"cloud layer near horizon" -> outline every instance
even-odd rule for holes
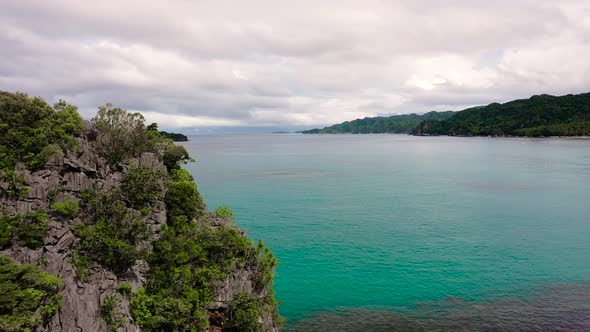
[[[78,105],[86,117],[92,116],[98,106],[108,101],[118,106],[144,113],[148,119],[167,127],[248,126],[313,126],[326,125],[360,117],[463,108],[469,106],[526,97],[541,93],[560,94],[586,92],[590,87],[590,2],[583,0],[508,0],[488,1],[454,0],[442,2],[433,0],[391,1],[188,1],[122,1],[8,0],[3,2],[0,19],[0,90],[22,91],[54,101],[61,98]]]

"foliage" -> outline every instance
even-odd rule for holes
[[[214,211],[215,216],[222,219],[234,220],[234,215],[233,211],[230,210],[229,207],[223,206],[219,207]]]
[[[100,306],[99,312],[101,317],[106,323],[110,330],[114,332],[123,325],[124,321],[124,317],[119,313],[116,312],[116,308],[120,300],[114,295],[106,295]]]
[[[82,254],[74,250],[71,263],[75,270],[77,276],[79,280],[84,282],[87,281],[89,275],[88,270],[92,263],[89,257]]]
[[[110,103],[100,107],[96,117],[91,120],[95,124],[96,130],[96,138],[95,145],[98,152],[102,156],[114,167],[118,167],[120,163],[137,156],[142,152],[155,151],[155,141],[150,136],[144,124],[145,120],[143,116],[139,113],[132,113],[120,108],[114,108]]]
[[[43,245],[43,240],[48,228],[46,220],[47,220],[47,216],[44,210],[37,210],[37,211],[24,214],[18,214],[11,217],[4,215],[0,217],[0,248],[2,248],[15,243],[31,248],[36,248]]]
[[[259,330],[258,318],[261,314],[259,300],[247,293],[241,293],[236,295],[234,299],[229,304],[229,317],[227,321],[227,327],[229,331],[251,332],[255,332]]]
[[[379,133],[408,133],[424,120],[431,119],[446,119],[452,116],[454,112],[446,111],[448,112],[430,112],[422,115],[412,114],[396,115],[388,117],[376,117],[360,119],[345,122],[320,129],[313,129],[300,132],[304,134],[338,134],[347,133],[356,134]]]
[[[169,171],[173,170],[180,169],[181,164],[186,164],[187,162],[194,161],[190,157],[187,151],[184,146],[177,145],[173,144],[167,144],[163,157],[163,162]]]
[[[162,170],[150,167],[134,165],[129,167],[121,188],[124,197],[131,207],[135,209],[140,209],[151,206],[157,201],[162,199],[163,191],[160,184],[161,180],[167,176]]]
[[[0,255],[0,331],[30,331],[35,329],[43,320],[48,321],[62,305],[60,294],[58,292],[62,284],[61,279],[40,270],[32,265],[25,264],[21,265],[13,263],[9,258]]]
[[[470,108],[457,113],[449,119],[442,121],[423,121],[412,133],[418,135],[484,136],[575,136],[590,135],[590,93],[574,95],[569,95],[557,97],[546,95],[534,96],[528,99],[517,100],[502,104],[494,103],[487,106]]]
[[[63,216],[68,217],[72,217],[76,216],[79,212],[80,210],[79,201],[75,199],[69,199],[62,202],[55,202],[51,204],[51,208],[58,213]]]
[[[198,191],[196,183],[192,181],[180,180],[182,181],[175,181],[171,183],[165,197],[165,201],[167,210],[168,220],[173,224],[177,222],[176,219],[180,217],[185,217],[188,222],[205,211],[205,204],[199,192]]]
[[[180,182],[184,181],[193,182],[194,180],[193,176],[185,169],[173,169],[169,172],[171,181],[176,182]]]
[[[154,243],[153,252],[149,259],[150,267],[147,287],[132,296],[132,314],[140,326],[149,331],[164,330],[177,331],[185,329],[192,324],[202,325],[206,323],[199,309],[212,300],[211,286],[213,281],[223,279],[236,267],[250,265],[257,270],[257,283],[268,282],[268,275],[272,280],[272,270],[276,265],[276,261],[268,249],[254,249],[251,242],[236,229],[231,227],[212,228],[188,222],[183,218],[185,223],[163,228],[161,239]],[[273,260],[258,254],[262,252]],[[260,286],[265,287],[270,284]]]
[[[8,188],[4,189],[0,189],[0,197],[2,196],[7,197],[11,197],[26,198],[30,192],[31,188],[25,181],[24,177],[20,176],[15,176],[14,171],[10,170],[5,172],[3,178],[8,184]]]
[[[56,157],[60,158],[64,156],[64,152],[62,148],[57,144],[49,144],[42,149],[39,155],[40,159],[45,161],[49,161],[51,158]]]
[[[179,298],[171,297],[156,293],[148,296],[146,289],[141,289],[133,294],[131,302],[131,311],[135,323],[141,327],[145,331],[202,331],[206,323],[206,314],[199,308],[195,309],[195,304],[191,303],[186,298]]]
[[[61,101],[51,107],[43,99],[36,97],[30,97],[25,94],[19,93],[14,94],[0,91],[0,138],[0,169],[13,170],[17,162],[24,162],[27,168],[32,171],[38,170],[44,167],[50,156],[55,153],[61,153],[67,149],[73,150],[77,146],[75,137],[83,131],[83,124],[81,118],[77,112],[76,107]]]
[[[140,248],[141,242],[149,239],[149,230],[143,216],[138,211],[127,208],[120,192],[112,191],[100,195],[91,208],[92,217],[83,224],[77,225],[71,229],[81,239],[77,250],[81,255],[86,256],[93,261],[97,262],[112,270],[116,274],[121,275],[127,271],[135,261],[146,256],[145,250]]]
[[[97,192],[93,188],[91,189],[87,189],[81,192],[80,194],[82,202],[85,205],[91,205],[96,203],[97,196]]]
[[[251,266],[256,272],[260,290],[270,284],[262,283],[272,281],[272,273],[277,262],[269,251],[260,244],[258,248],[254,248],[249,240],[234,227],[224,226],[215,228],[193,221],[197,217],[202,216],[205,211],[205,206],[191,175],[185,170],[173,167],[170,171],[170,183],[164,199],[166,204],[168,224],[162,228],[160,239],[153,243],[153,250],[148,259],[150,267],[146,288],[136,291],[131,298],[131,313],[136,323],[146,331],[199,331],[208,323],[202,308],[212,301],[212,287],[215,281],[227,277],[232,270],[240,266]],[[233,213],[227,208],[217,209],[217,214],[223,217],[233,217]]]
[[[177,142],[188,141],[188,137],[182,134],[178,133],[170,133],[165,131],[161,131],[159,132],[162,136]]]
[[[256,248],[256,277],[255,288],[258,290],[262,290],[263,288],[273,284],[274,271],[277,266],[279,262],[269,248],[265,247],[264,243],[260,239]]]
[[[126,283],[122,283],[117,286],[117,291],[122,294],[125,295],[129,296],[132,292],[132,287],[130,284]]]
[[[224,274],[213,258],[207,255],[212,253],[203,247],[202,243],[207,241],[198,235],[195,223],[187,223],[182,227],[175,228],[165,227],[162,232],[162,238],[154,244],[154,250],[149,260],[150,268],[147,287],[133,295],[131,304],[132,313],[136,322],[146,331],[180,331],[196,329],[205,326],[206,320],[201,308],[212,300],[211,281],[222,278]]]

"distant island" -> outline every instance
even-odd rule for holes
[[[178,133],[171,133],[164,131],[160,131],[160,135],[161,135],[167,138],[171,139],[175,142],[177,142],[188,141],[188,137],[185,135]]]
[[[164,131],[159,131],[157,123],[153,123],[145,127],[149,131],[158,133],[161,136],[170,139],[175,142],[179,142],[188,141],[188,137],[182,134],[178,133],[171,133]]]
[[[516,100],[502,104],[495,103],[485,106],[471,108],[458,112],[448,119],[440,121],[426,120],[419,124],[410,134],[417,135],[481,136],[517,136],[536,137],[559,136],[590,136],[590,93],[573,95],[558,96],[544,95],[537,95],[527,99]]]
[[[299,132],[305,134],[338,134],[349,133],[358,134],[381,133],[406,133],[418,136],[436,136],[440,135],[457,136],[512,136],[535,137],[562,136],[590,136],[590,92],[576,95],[569,94],[564,96],[536,95],[529,98],[511,101],[503,104],[495,103],[485,106],[478,106],[455,112],[430,112],[423,115],[414,114],[367,118],[345,122],[321,129],[313,129]]]
[[[422,115],[412,114],[397,115],[386,117],[369,117],[345,122],[320,129],[319,128],[298,132],[305,134],[343,134],[347,133],[354,134],[385,133],[409,133],[421,123],[426,120],[444,120],[449,118],[456,113],[451,111],[441,112],[436,112],[432,111]]]

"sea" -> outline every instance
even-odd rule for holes
[[[261,239],[279,259],[274,286],[282,315],[288,320],[286,331],[590,331],[590,139],[451,137],[419,137],[400,135],[227,134],[191,136],[189,142],[183,143],[196,161],[185,166],[193,175],[210,210],[226,205],[235,212],[237,224],[254,240]]]

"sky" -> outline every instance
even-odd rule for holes
[[[52,102],[63,99],[77,105],[83,117],[91,118],[99,106],[111,101],[116,106],[142,113],[149,122],[158,122],[162,128],[241,128],[245,127],[306,128],[322,126],[362,117],[463,109],[470,106],[502,102],[544,93],[558,95],[590,91],[590,1],[586,0],[416,0],[384,1],[366,0],[310,1],[252,0],[248,1],[152,0],[130,1],[2,0],[0,15],[0,90],[25,92]]]

